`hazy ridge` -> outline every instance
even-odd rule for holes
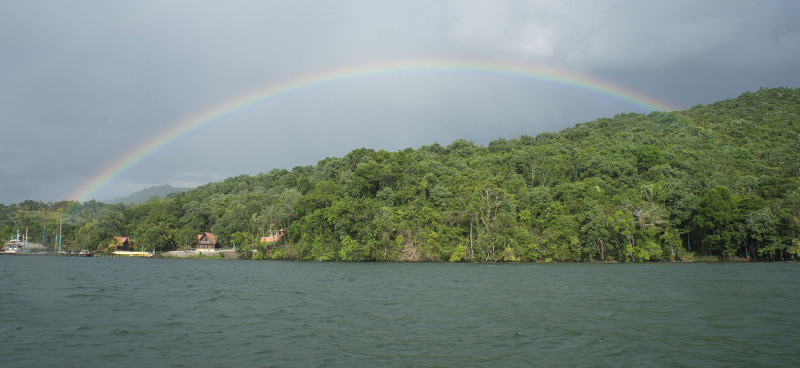
[[[169,195],[186,191],[193,188],[178,188],[167,185],[159,185],[146,188],[123,197],[104,200],[100,200],[100,202],[111,204],[121,203],[126,204],[137,204],[145,202],[153,198],[163,198]]]

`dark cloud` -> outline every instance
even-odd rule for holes
[[[796,2],[704,1],[643,2],[639,1],[451,1],[370,1],[243,1],[200,3],[193,1],[137,1],[3,2],[0,6],[0,133],[0,203],[34,199],[49,201],[66,199],[111,164],[179,122],[247,92],[279,81],[348,65],[425,58],[478,59],[552,67],[592,76],[685,108],[734,96],[761,87],[800,87],[800,24],[794,18],[800,11]],[[600,117],[636,110],[636,106],[534,81],[463,74],[411,73],[346,81],[305,90],[251,106],[171,144],[124,173],[95,196],[102,198],[117,197],[153,184],[198,185],[236,175],[313,164],[328,156],[340,156],[358,147],[392,150],[466,138],[482,145],[493,139],[552,131]]]

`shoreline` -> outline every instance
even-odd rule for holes
[[[227,259],[261,261],[311,262],[356,263],[433,263],[506,264],[676,264],[680,263],[687,264],[695,263],[700,264],[718,263],[723,264],[766,263],[796,263],[796,260],[762,260],[734,259],[726,260],[717,258],[705,257],[698,259],[662,261],[625,262],[613,260],[567,261],[494,261],[490,262],[470,261],[459,261],[455,262],[439,260],[381,260],[359,261],[324,260],[304,260],[284,258],[251,259],[245,258],[240,258],[238,254],[231,249],[211,250],[169,251],[155,254],[146,252],[117,252],[113,254],[98,253],[89,255],[76,254],[58,254],[50,252],[20,253],[0,252],[0,256],[40,256],[88,258],[94,257],[103,258],[140,258],[163,259]]]

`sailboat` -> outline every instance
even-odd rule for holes
[[[20,237],[20,233],[18,229],[16,237],[12,237],[6,244],[7,249],[6,253],[16,254],[17,253],[27,253],[32,250],[27,246],[28,239],[27,241],[27,229],[26,234],[21,240]]]

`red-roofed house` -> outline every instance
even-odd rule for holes
[[[217,242],[215,236],[209,232],[205,232],[205,233],[197,235],[197,241],[196,248],[199,250],[213,250],[217,247]]]
[[[115,235],[114,240],[120,244],[116,246],[115,242],[111,242],[115,245],[115,251],[120,250],[130,250],[132,249],[132,245],[129,237],[116,237]]]

